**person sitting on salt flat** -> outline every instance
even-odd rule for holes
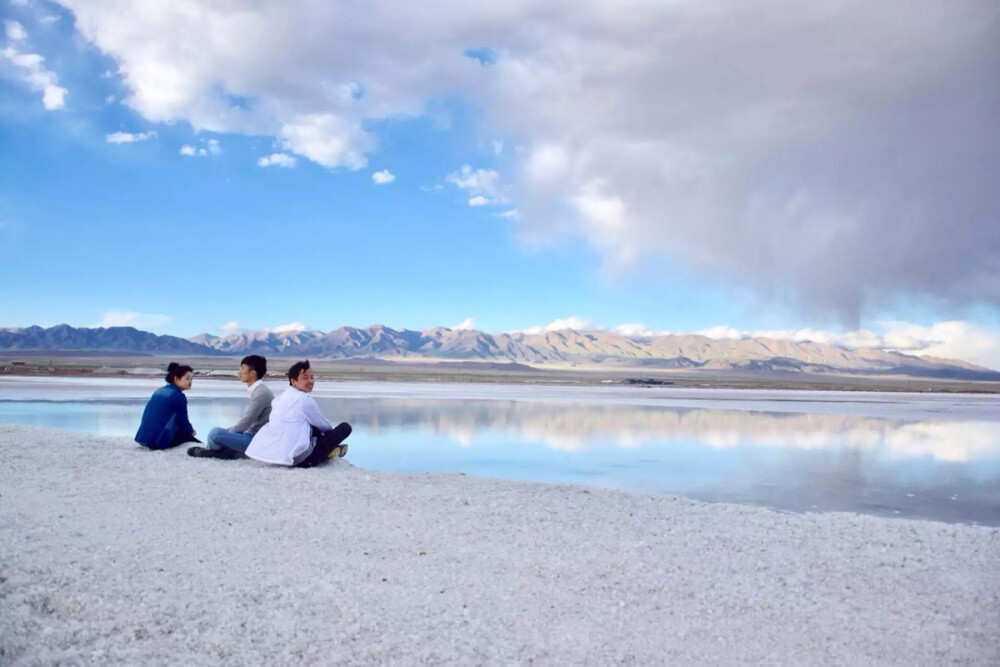
[[[298,467],[312,467],[332,458],[343,457],[347,451],[347,445],[342,443],[352,433],[352,427],[344,421],[335,427],[321,412],[316,402],[310,395],[316,383],[309,363],[306,359],[293,364],[287,374],[290,386],[273,402],[269,421],[255,435],[246,451],[248,457],[268,463]]]
[[[190,366],[171,362],[168,367],[165,379],[167,384],[155,391],[145,406],[139,428],[134,439],[141,445],[152,450],[160,450],[172,448],[187,442],[202,442],[195,438],[196,433],[188,418],[187,400],[183,393],[191,388],[193,377],[193,370]]]
[[[193,457],[215,458],[228,460],[245,457],[245,452],[253,437],[268,421],[274,396],[273,392],[262,382],[267,371],[266,358],[259,355],[250,355],[242,358],[238,378],[247,385],[250,399],[242,418],[234,425],[226,429],[219,427],[214,428],[208,433],[207,447],[194,446],[188,449],[187,453]]]

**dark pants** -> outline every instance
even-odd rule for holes
[[[192,433],[177,431],[171,439],[168,444],[163,447],[153,447],[140,442],[139,444],[151,450],[164,450],[176,447],[182,444],[189,443],[197,443],[201,444],[200,440],[196,439]]]
[[[298,467],[312,467],[326,461],[329,454],[351,434],[353,428],[345,422],[340,424],[330,431],[321,431],[313,426],[312,433],[316,438],[316,442],[313,451],[302,461],[295,465]]]

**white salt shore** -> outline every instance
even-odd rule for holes
[[[840,514],[796,515],[737,505],[712,505],[676,498],[570,486],[487,480],[459,475],[393,474],[359,469],[342,460],[314,470],[283,469],[253,462],[192,459],[181,449],[146,453],[127,438],[104,438],[0,423],[0,665],[427,664],[1000,665],[1000,529]],[[365,446],[356,433],[351,446]]]

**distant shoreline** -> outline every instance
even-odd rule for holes
[[[573,385],[627,384],[637,386],[673,386],[685,388],[756,389],[962,393],[1000,393],[1000,382],[884,375],[785,373],[766,371],[729,371],[694,369],[670,369],[541,367],[491,362],[461,361],[447,362],[397,361],[378,359],[335,359],[315,358],[310,360],[319,379],[329,381],[344,380]],[[60,377],[147,377],[155,374],[152,369],[164,368],[170,360],[181,360],[194,366],[197,374],[218,379],[227,379],[225,375],[207,374],[235,370],[242,355],[205,357],[151,356],[120,354],[81,355],[72,353],[0,353],[0,375],[30,375]],[[271,357],[270,375],[280,375],[296,357]]]

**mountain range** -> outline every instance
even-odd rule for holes
[[[379,324],[361,328],[343,327],[330,331],[245,332],[222,337],[206,334],[187,339],[141,331],[131,327],[81,328],[60,325],[49,328],[36,327],[0,329],[0,351],[30,353],[42,352],[204,356],[257,354],[306,358],[353,359],[378,359],[394,361],[468,361],[523,364],[537,366],[669,369],[693,369],[804,373],[884,374],[1000,381],[1000,373],[961,361],[909,355],[873,348],[850,349],[826,344],[764,338],[716,339],[694,334],[662,335],[639,338],[606,331],[580,331],[569,329],[535,334],[515,333],[490,334],[473,330],[460,330],[438,327],[424,331],[396,330]]]

